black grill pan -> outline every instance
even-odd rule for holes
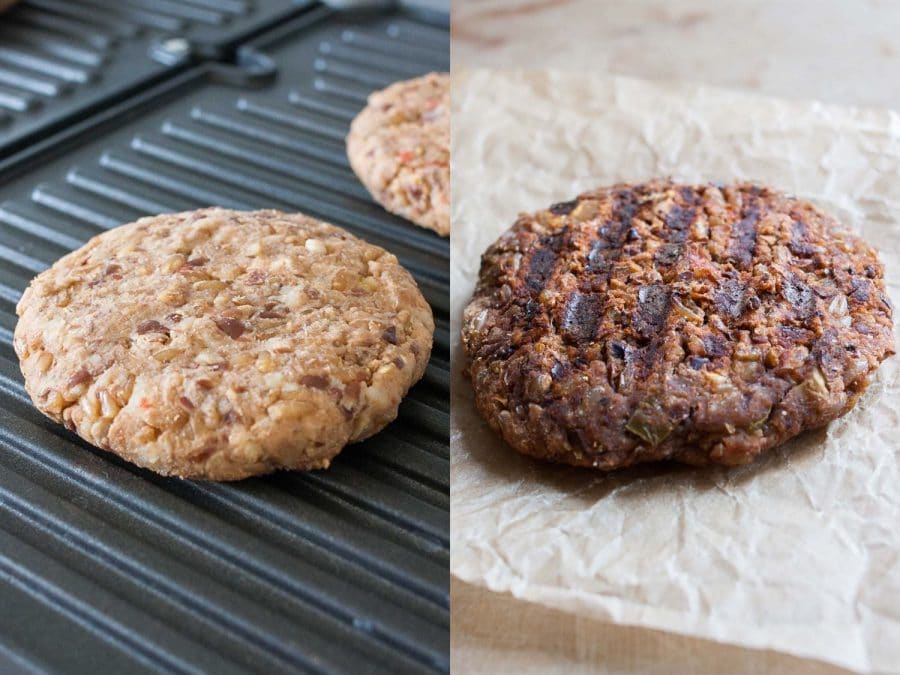
[[[24,0],[6,13],[0,14],[0,156],[9,155],[40,135],[122,98],[177,70],[181,70],[200,58],[224,58],[241,42],[298,14],[313,4],[312,0],[103,0]]]
[[[387,214],[374,204],[348,168],[342,143],[348,124],[370,90],[400,78],[447,67],[449,52],[445,18],[435,24],[407,14],[342,16],[315,7],[240,50],[238,67],[209,63],[191,68],[0,163],[0,210],[0,604],[0,671],[88,673],[177,672],[445,672],[449,670],[448,322],[449,252],[447,241]],[[280,474],[230,485],[160,478],[95,449],[38,413],[28,402],[11,344],[15,303],[32,276],[94,234],[144,214],[192,208],[212,204],[238,208],[277,207],[327,219],[393,251],[413,273],[434,308],[437,328],[434,353],[425,378],[402,404],[399,419],[370,441],[347,448],[327,472]]]

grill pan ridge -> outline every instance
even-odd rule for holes
[[[235,46],[303,11],[313,0],[82,0],[23,0],[0,17],[0,138],[0,158],[21,149],[39,135],[99,109],[184,68],[201,58],[225,58]]]
[[[207,61],[194,65],[0,162],[0,487],[0,604],[0,669],[4,672],[386,672],[449,672],[449,249],[447,241],[381,210],[352,175],[342,146],[349,122],[373,89],[429,71],[449,69],[447,24],[404,12],[342,15],[316,6],[236,49],[237,66]],[[243,209],[269,207],[302,211],[343,227],[394,252],[415,276],[436,314],[435,350],[425,376],[402,404],[399,419],[371,440],[347,448],[326,472],[280,473],[235,484],[180,481],[145,472],[91,446],[39,414],[28,401],[11,343],[17,300],[32,276],[93,235],[144,214],[188,209],[211,204]]]

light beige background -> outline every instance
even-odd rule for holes
[[[473,290],[480,252],[513,221],[518,210],[533,210],[597,185],[661,174],[685,180],[753,178],[814,200],[879,247],[891,296],[900,294],[900,114],[782,100],[695,85],[663,84],[599,74],[482,70],[454,74],[452,155],[454,183],[451,288],[453,359],[451,442],[451,572],[474,586],[512,593],[519,599],[570,612],[600,631],[606,622],[617,624],[614,654],[584,650],[586,635],[567,646],[580,649],[570,659],[604,658],[593,666],[615,673],[609,663],[635,657],[660,630],[691,636],[682,646],[684,672],[710,672],[707,645],[711,640],[736,646],[749,673],[771,656],[747,648],[804,657],[812,673],[826,662],[865,672],[891,672],[900,660],[900,464],[900,444],[894,430],[900,426],[900,361],[889,359],[856,409],[824,430],[804,435],[750,466],[733,469],[635,471],[606,475],[538,464],[507,450],[473,412],[470,388],[460,374],[459,313]],[[458,672],[485,672],[491,640],[514,673],[539,661],[533,654],[560,649],[546,642],[561,634],[554,625],[522,638],[531,648],[523,653],[505,644],[502,600],[488,592],[465,594],[458,585],[453,592],[453,643]],[[528,603],[515,603],[522,617],[538,609]],[[789,655],[784,668],[798,672]]]
[[[900,3],[896,0],[452,0],[452,67],[462,66],[584,69],[661,80],[690,80],[793,98],[816,99],[830,102],[900,108],[900,86],[896,83],[900,67]]]
[[[499,594],[452,579],[452,673],[539,675],[561,673],[568,675],[586,675],[594,673],[625,675],[725,674],[730,675],[844,675],[850,671],[766,650],[749,650],[665,632],[639,629],[594,621],[575,615],[518,601],[507,594]]]
[[[534,0],[510,2],[491,0],[454,0],[453,65],[539,65],[549,63],[568,69],[604,70],[665,80],[696,80],[790,97],[854,103],[900,106],[900,87],[896,87],[894,74],[900,71],[900,49],[893,47],[900,20],[900,2],[810,1],[761,2],[756,0],[675,3],[646,0]],[[455,672],[554,672],[621,673],[844,673],[844,669],[766,651],[750,650],[666,633],[603,624],[522,602],[454,579],[451,592],[453,607],[453,663]]]

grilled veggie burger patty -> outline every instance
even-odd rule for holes
[[[847,412],[864,391],[875,368],[894,351],[890,305],[877,252],[810,203],[755,184],[681,185],[665,180],[600,188],[536,213],[524,215],[485,252],[475,295],[465,311],[462,334],[478,410],[507,443],[522,453],[554,461],[607,470],[664,458],[692,464],[743,464],[805,430],[822,426]]]

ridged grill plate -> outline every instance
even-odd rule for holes
[[[373,88],[449,65],[447,25],[401,14],[340,16],[315,7],[240,50],[241,67],[206,64],[191,68],[0,163],[0,409],[0,634],[1,672],[385,672],[445,672],[449,670],[448,324],[449,252],[447,241],[382,211],[356,181],[342,146],[349,122]],[[231,485],[159,478],[93,448],[37,412],[27,398],[11,343],[15,304],[32,276],[95,234],[146,214],[184,210],[213,204],[242,209],[271,207],[303,212],[333,222],[394,252],[414,274],[434,309],[437,327],[434,353],[426,375],[402,405],[399,419],[371,440],[346,449],[326,472],[282,473]]]

